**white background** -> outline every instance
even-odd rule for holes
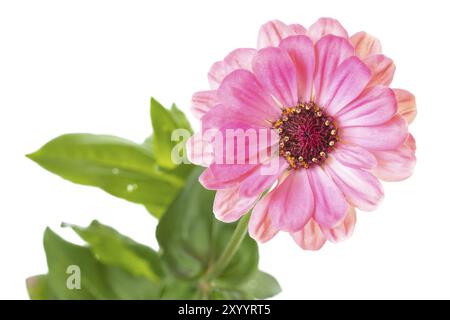
[[[308,26],[321,16],[337,17],[351,34],[364,29],[381,39],[385,53],[396,61],[397,70],[394,86],[408,89],[417,96],[419,115],[411,129],[417,140],[418,165],[414,176],[405,182],[385,184],[385,200],[376,212],[359,214],[356,230],[351,239],[338,245],[328,244],[319,252],[304,252],[285,234],[260,247],[261,268],[277,277],[284,290],[277,298],[294,299],[329,298],[450,298],[450,230],[449,194],[450,92],[449,84],[450,64],[448,1],[242,1],[14,1],[0,2],[0,127],[1,133],[0,230],[0,298],[26,299],[25,277],[47,271],[42,244],[44,227],[50,226],[68,238],[77,239],[70,231],[58,229],[61,221],[85,225],[95,218],[142,242],[156,247],[154,232],[156,222],[143,208],[112,197],[97,189],[75,185],[46,172],[23,156],[60,134],[71,132],[110,133],[141,142],[150,132],[149,101],[152,95],[167,105],[173,101],[188,112],[192,92],[207,88],[206,74],[211,64],[236,47],[255,47],[258,27],[267,20],[276,18],[289,23],[296,22]]]

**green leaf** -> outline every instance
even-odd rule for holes
[[[240,287],[241,290],[251,297],[255,299],[264,299],[272,297],[276,295],[281,292],[281,288],[278,282],[274,277],[267,273],[260,271],[258,271],[246,282],[242,285]]]
[[[98,187],[115,196],[137,203],[142,204],[149,208],[155,216],[159,217],[172,201],[184,183],[184,178],[159,169],[149,149],[143,146],[124,139],[112,136],[87,134],[65,134],[45,144],[42,148],[27,156],[44,168],[72,182],[85,185]]]
[[[55,296],[49,286],[48,279],[48,275],[39,275],[28,278],[26,282],[27,289],[30,299],[35,300],[48,300],[55,299]]]
[[[88,248],[72,244],[64,240],[54,233],[51,229],[47,228],[44,234],[44,246],[47,258],[47,262],[49,270],[48,275],[48,285],[58,299],[112,299],[115,297],[113,294],[107,278],[106,269],[95,257]],[[79,268],[80,274],[80,289],[74,288],[67,285],[71,281],[69,277],[74,276],[70,271],[70,266],[75,266]]]
[[[153,250],[148,247],[138,243],[127,237],[122,235],[112,228],[108,226],[104,225],[97,221],[93,221],[87,228],[71,225],[72,229],[89,244],[91,251],[95,254],[99,261],[105,264],[119,267],[131,274],[135,276],[140,276],[154,282],[159,282],[162,271],[159,260],[158,254]]]
[[[177,104],[172,104],[171,108],[171,112],[174,119],[177,124],[178,128],[187,129],[192,135],[193,131],[189,121],[186,116],[176,105]]]
[[[147,300],[160,299],[162,287],[161,285],[156,285],[145,278],[141,277],[135,276],[127,272],[120,268],[116,267],[111,267],[107,269],[107,275],[108,281],[111,287],[113,292],[118,299],[133,300]]]
[[[273,276],[261,271],[257,271],[246,281],[238,285],[231,285],[228,283],[223,282],[219,283],[218,282],[214,283],[211,292],[212,299],[230,299],[235,300],[262,299],[266,299],[274,296],[281,292],[281,289],[277,281]]]
[[[178,279],[169,278],[167,283],[161,295],[161,299],[166,300],[197,300],[203,298],[200,290],[195,282]]]
[[[102,263],[96,250],[91,251],[89,247],[80,246],[65,241],[51,230],[47,228],[44,235],[44,243],[49,271],[47,275],[36,276],[27,279],[27,288],[31,299],[116,299],[159,299],[164,285],[149,281],[147,277],[137,276],[129,272],[128,265],[123,269],[123,265],[117,266],[108,259],[108,264]],[[148,263],[155,266],[159,264],[159,257],[154,255],[154,251],[121,235],[115,235],[123,240],[134,253],[140,257],[149,259]],[[80,289],[68,286],[71,282],[70,277],[74,275],[70,272],[72,266],[79,267]],[[96,232],[103,233],[112,229],[106,226],[100,225],[94,229],[85,228],[81,232]],[[105,251],[100,254],[104,255]]]
[[[185,187],[161,219],[157,228],[157,238],[163,253],[162,258],[175,278],[190,280],[201,287],[203,277],[208,269],[217,260],[227,244],[237,224],[227,224],[216,220],[212,212],[214,192],[206,190],[198,183],[198,177],[203,168],[196,168],[187,182]],[[230,287],[235,287],[251,278],[257,269],[258,261],[258,251],[256,242],[247,235],[244,239],[241,246],[223,273],[206,286],[213,286],[214,282],[225,283]]]
[[[176,141],[172,141],[172,133],[178,129],[183,129],[187,130],[187,133],[192,133],[192,129],[185,115],[173,104],[171,111],[165,108],[156,100],[152,97],[151,102],[151,120],[154,132],[153,137],[153,148],[156,160],[159,165],[164,168],[169,169],[175,168],[178,165],[172,161],[172,150],[180,143]]]

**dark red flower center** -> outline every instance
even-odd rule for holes
[[[296,106],[283,109],[281,118],[274,122],[273,126],[278,132],[280,136],[279,150],[280,156],[285,157],[293,169],[302,168],[308,168],[313,165],[323,163],[326,159],[328,155],[334,148],[338,140],[338,130],[333,118],[327,116],[321,108],[312,101],[307,103],[301,103]]]

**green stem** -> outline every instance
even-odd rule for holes
[[[230,262],[238,250],[241,244],[247,233],[247,229],[250,217],[250,213],[248,213],[242,217],[239,222],[235,229],[231,238],[222,254],[216,262],[208,271],[205,276],[205,280],[208,281],[217,277],[223,272]]]

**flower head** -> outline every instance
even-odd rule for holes
[[[191,139],[191,161],[208,166],[199,180],[205,187],[217,191],[213,210],[218,219],[227,222],[235,221],[253,208],[249,225],[250,236],[262,242],[268,241],[280,231],[288,231],[303,249],[319,250],[327,240],[335,242],[351,236],[356,220],[355,208],[365,211],[373,211],[383,198],[383,188],[378,180],[397,181],[405,179],[412,174],[415,164],[415,140],[408,131],[408,124],[412,122],[416,113],[414,96],[406,90],[390,88],[395,69],[393,61],[381,53],[381,42],[363,31],[350,36],[337,20],[322,17],[308,29],[298,25],[287,25],[279,21],[270,21],[262,26],[259,33],[257,49],[237,49],[211,67],[209,74],[210,90],[195,93],[193,97],[193,112],[202,122],[202,131]],[[224,135],[230,130],[252,130],[269,133],[270,139],[264,134],[252,141],[247,134],[238,146],[229,147],[229,140],[218,148],[216,136],[205,138],[205,132],[212,129]],[[201,141],[203,146],[200,151],[194,147]],[[228,160],[231,149],[231,162],[223,160],[224,153]],[[272,165],[275,159],[277,164],[276,169]]]

